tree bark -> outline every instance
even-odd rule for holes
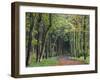
[[[39,15],[37,27],[38,34],[37,35],[37,49],[36,58],[36,62],[39,62],[40,48],[40,26],[42,14],[40,12]]]
[[[28,44],[26,56],[26,66],[30,65],[29,64],[30,52],[31,48],[32,44],[31,46],[32,40],[32,31],[34,26],[34,22],[32,14],[30,12],[30,25],[31,23],[30,27],[29,34]]]
[[[44,35],[42,43],[40,55],[39,60],[39,62],[43,60],[42,59],[44,52],[46,41],[47,36],[50,28],[51,28],[51,14],[49,14],[49,23],[50,23]]]
[[[86,40],[85,30],[86,26],[85,17],[84,18],[84,24],[83,29],[84,27],[83,31],[84,29],[83,38],[83,42],[84,42],[83,47],[84,53],[83,51],[84,59],[85,61],[86,57],[86,53],[85,49],[86,45],[85,38]]]

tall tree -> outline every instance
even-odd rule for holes
[[[34,25],[34,19],[32,14],[30,12],[29,16],[30,18],[29,22],[30,20],[30,26],[28,35],[29,37],[28,38],[28,42],[26,55],[26,66],[28,66],[29,62],[30,54],[32,43],[32,33]]]
[[[41,61],[43,56],[45,47],[46,41],[47,36],[49,31],[52,26],[52,20],[51,22],[52,18],[52,16],[53,15],[49,14],[49,25],[43,36],[43,39],[41,49],[39,60],[40,61]]]

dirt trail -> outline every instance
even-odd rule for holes
[[[80,61],[68,58],[69,57],[66,57],[62,56],[58,58],[59,62],[58,65],[74,65],[85,64],[84,61]]]

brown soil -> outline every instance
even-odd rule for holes
[[[80,61],[72,59],[66,59],[63,57],[61,57],[58,59],[59,61],[58,65],[74,65],[85,64],[84,61]]]

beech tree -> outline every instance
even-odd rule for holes
[[[43,59],[47,59],[51,57],[63,55],[74,57],[84,57],[84,61],[88,55],[89,57],[89,16],[87,15],[83,15],[61,14],[42,13],[33,13],[27,12],[26,15],[26,66],[28,66],[30,61],[30,56],[33,55],[36,60],[36,63],[38,63],[42,61]]]

